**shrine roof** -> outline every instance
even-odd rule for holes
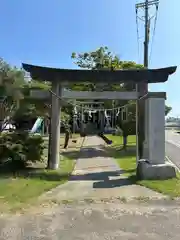
[[[57,80],[61,82],[65,82],[74,83],[78,82],[107,83],[114,83],[131,82],[140,83],[138,82],[158,83],[167,82],[169,75],[173,74],[176,70],[176,66],[169,67],[156,69],[140,69],[118,70],[97,70],[67,69],[63,69],[46,67],[33,65],[22,63],[23,69],[30,73],[31,77],[36,80],[45,81],[49,81],[51,82]]]

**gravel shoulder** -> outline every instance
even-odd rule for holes
[[[14,216],[5,220],[4,218],[0,220],[0,239],[2,240],[19,239],[17,240],[32,239],[32,240],[39,239],[54,240],[59,239],[63,240],[80,239],[84,239],[88,240],[93,239],[97,239],[101,240],[108,239],[154,239],[167,240],[172,239],[177,240],[180,236],[180,228],[179,224],[180,216],[180,210],[177,203],[169,202],[161,202],[160,204],[152,203],[143,203],[139,204],[135,203],[124,204],[117,202],[105,203],[83,203],[63,205],[55,205],[43,207],[43,211],[28,213],[18,216]]]

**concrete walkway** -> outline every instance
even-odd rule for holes
[[[96,136],[92,136],[90,137],[86,137],[83,146],[81,150],[79,159],[77,160],[75,168],[69,182],[56,188],[49,192],[44,195],[43,197],[57,201],[66,200],[83,200],[90,199],[94,200],[113,199],[125,199],[127,200],[143,198],[156,199],[161,199],[165,197],[163,195],[141,186],[136,185],[132,185],[130,181],[126,177],[122,175],[123,171],[119,167],[115,160],[111,157],[108,157],[104,147],[104,141],[100,138]]]
[[[84,239],[89,240],[122,239],[142,240],[146,239],[150,240],[154,239],[165,240],[176,240],[180,238],[179,217],[180,212],[179,203],[169,200],[142,202],[139,201],[123,203],[119,201],[119,197],[129,197],[127,198],[139,197],[162,198],[161,195],[140,186],[131,185],[121,174],[122,172],[119,168],[114,159],[108,157],[103,149],[104,143],[98,137],[89,137],[85,139],[85,145],[82,149],[71,179],[68,183],[58,187],[44,196],[50,198],[53,202],[45,202],[45,204],[34,208],[27,212],[8,216],[0,216],[0,239],[5,240],[19,240],[30,239],[35,240],[39,239],[50,240],[55,240],[59,239],[64,240]],[[70,204],[59,204],[58,200],[69,200],[71,199],[75,201]],[[93,202],[83,201],[87,199],[96,199]],[[109,201],[98,201],[105,198]],[[77,202],[76,200],[84,200]]]

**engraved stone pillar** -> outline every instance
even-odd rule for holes
[[[145,151],[144,153],[150,164],[163,164],[165,161],[165,96],[166,98],[165,93],[152,94],[150,93],[145,101],[145,146]]]
[[[165,162],[165,102],[166,94],[162,92],[163,93],[157,93],[153,92],[149,93],[145,101],[145,139],[143,152],[144,158],[139,160],[137,168],[137,174],[138,178],[143,179],[163,179],[174,178],[176,175],[175,167],[172,164]]]

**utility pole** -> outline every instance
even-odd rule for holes
[[[145,22],[144,27],[145,25],[145,29],[144,48],[144,67],[147,68],[148,68],[149,47],[150,24],[150,22],[151,18],[149,16],[149,8],[152,6],[156,6],[156,10],[158,8],[159,0],[155,0],[151,1],[145,0],[145,2],[139,3],[135,5],[137,17],[138,17],[138,10],[141,9],[143,9],[144,13],[144,15],[141,19],[139,16],[139,18]],[[138,102],[138,147],[139,155],[138,153],[140,160],[143,156],[143,145],[145,138],[145,103],[144,99],[143,99]],[[141,97],[148,93],[148,79],[145,79],[145,82],[141,83],[138,84],[137,89],[139,93],[139,97]]]
[[[148,53],[149,51],[148,52],[149,48],[149,24],[148,9],[149,11],[148,6],[149,8],[148,4],[148,0],[146,0],[145,5],[145,34],[144,49],[144,67],[147,68],[148,68]],[[148,91],[148,86],[146,83],[146,88],[147,88],[146,90]]]

